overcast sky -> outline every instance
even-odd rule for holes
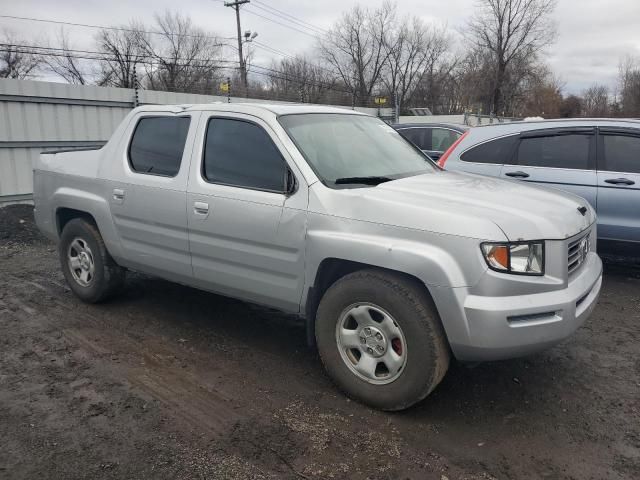
[[[557,42],[545,53],[555,75],[563,81],[565,93],[578,93],[595,82],[604,83],[615,90],[618,63],[623,56],[630,54],[640,56],[640,0],[559,0],[554,16],[558,32]],[[0,0],[0,15],[11,15],[89,24],[110,25],[127,24],[132,18],[151,25],[154,13],[178,7],[182,13],[191,16],[195,24],[220,36],[232,38],[235,34],[235,17],[233,9],[224,7],[223,0],[134,0]],[[277,22],[292,25],[282,17],[271,16],[259,8],[259,2],[242,9],[242,30],[250,29],[258,32],[258,41],[288,54],[294,54],[312,50],[315,42],[314,37],[257,16],[268,16]],[[327,28],[347,9],[358,3],[378,6],[381,1],[331,0],[259,0],[259,1],[321,28]],[[475,0],[397,0],[399,13],[417,15],[428,22],[446,25],[453,31],[462,27],[474,9]],[[39,42],[48,37],[55,47],[55,36],[60,27],[43,23],[0,18],[0,28],[8,27],[26,41]],[[73,48],[93,50],[93,29],[66,26]],[[269,65],[277,55],[255,48],[254,59],[255,64]]]

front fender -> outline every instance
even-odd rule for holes
[[[429,287],[459,287],[475,285],[487,268],[485,263],[482,259],[478,241],[473,239],[388,226],[339,218],[316,214],[311,214],[309,221],[309,228],[307,233],[306,278],[308,282],[308,288],[312,287],[319,267],[323,260],[330,258],[342,259],[405,273],[415,277]]]

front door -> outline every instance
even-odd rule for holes
[[[295,171],[286,161],[286,153],[276,135],[263,121],[251,116],[239,114],[226,114],[202,119],[200,138],[205,138],[199,147],[201,151],[192,167],[188,191],[189,240],[195,280],[200,287],[238,298],[297,312],[304,283],[304,249],[306,229],[306,211],[308,195],[305,185],[299,184],[297,191],[286,193],[288,170]]]
[[[600,239],[607,241],[637,242],[636,246],[640,246],[640,129],[600,127],[598,155],[598,235]]]
[[[596,209],[597,205],[597,182],[595,164],[596,153],[595,142],[595,129],[592,127],[582,128],[548,129],[531,131],[522,133],[513,158],[510,164],[505,164],[501,170],[501,177],[535,183],[564,190],[584,198]]]

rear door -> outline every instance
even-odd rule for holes
[[[501,177],[509,179],[515,179],[561,189],[585,198],[595,209],[597,205],[596,144],[595,128],[591,127],[583,128],[572,128],[549,129],[530,131],[521,133],[517,147],[510,163],[503,166],[501,172]]]
[[[600,239],[630,242],[640,242],[640,129],[600,127],[598,143],[598,171],[597,175],[598,191],[598,235]]]
[[[143,112],[132,119],[131,134],[125,135],[121,148],[122,158],[114,164],[109,184],[110,206],[113,220],[123,247],[125,266],[155,274],[178,281],[188,282],[192,277],[191,259],[188,246],[186,204],[186,189],[198,113]]]
[[[287,193],[288,172],[302,179],[277,136],[263,120],[250,115],[226,113],[202,118],[196,155],[191,171],[187,204],[190,247],[196,284],[203,288],[238,298],[268,305],[290,311],[298,310],[304,282],[304,252],[308,195],[306,185],[300,180],[295,191]]]

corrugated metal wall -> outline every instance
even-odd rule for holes
[[[0,79],[0,204],[31,200],[32,192],[32,162],[41,151],[64,148],[77,148],[103,145],[119,123],[133,107],[134,91],[129,89],[7,79]],[[139,101],[145,104],[193,104],[197,103],[226,102],[227,97],[140,90]],[[232,102],[254,102],[275,103],[270,101],[241,98],[232,98]],[[361,111],[376,115],[377,109],[373,108],[356,108]],[[387,109],[382,114],[389,115]]]

